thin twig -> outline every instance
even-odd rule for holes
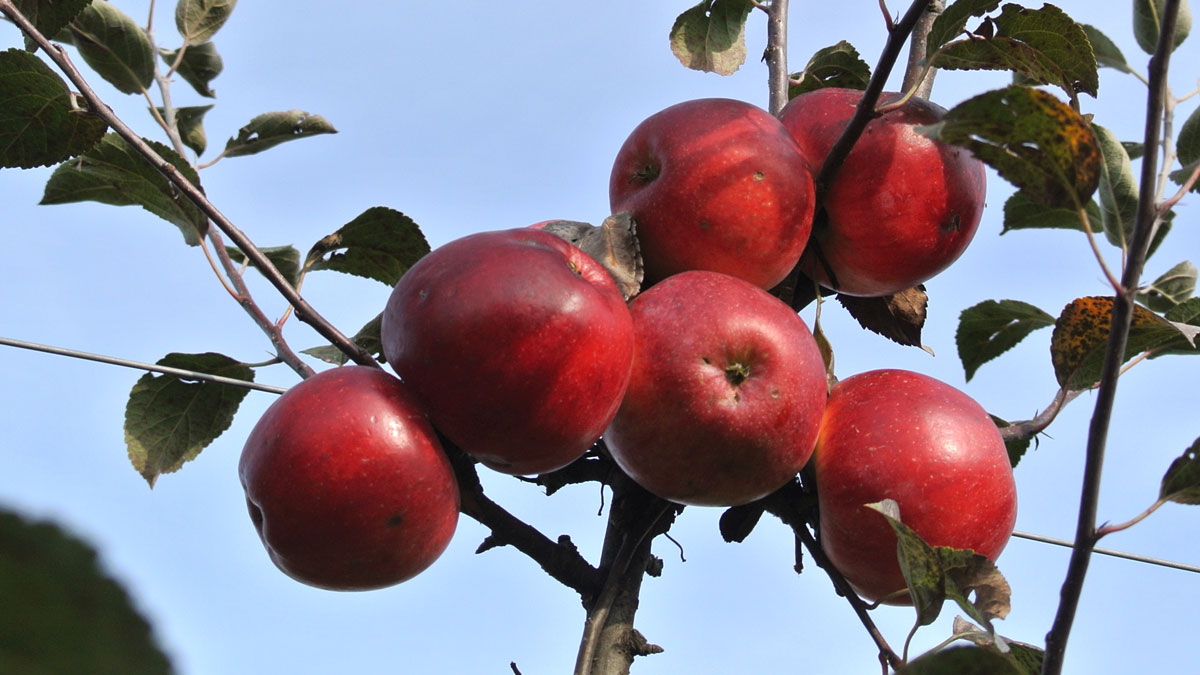
[[[1097,539],[1096,522],[1104,454],[1115,398],[1116,387],[1128,338],[1134,306],[1134,296],[1159,214],[1155,186],[1158,169],[1154,149],[1159,146],[1167,76],[1180,0],[1166,0],[1157,45],[1149,67],[1150,84],[1145,125],[1144,146],[1147,152],[1143,160],[1138,205],[1130,256],[1123,273],[1121,291],[1115,295],[1111,326],[1095,409],[1090,423],[1078,522],[1074,546],[1061,592],[1061,599],[1055,619],[1047,636],[1043,675],[1058,675],[1062,671],[1066,646],[1076,614],[1093,548]]]
[[[91,112],[106,122],[121,138],[146,159],[223,231],[281,294],[294,306],[298,318],[311,326],[332,344],[359,364],[374,367],[380,367],[371,354],[348,338],[319,314],[293,289],[288,281],[247,237],[207,199],[201,190],[190,182],[173,164],[159,155],[117,116],[99,97],[68,57],[64,49],[52,43],[8,0],[0,0],[0,11],[16,23],[20,29],[34,40],[77,88],[89,105]]]
[[[933,23],[945,8],[945,0],[929,0],[928,5],[914,27],[910,41],[906,70],[902,81],[901,90],[914,96],[926,99],[930,98],[937,69],[927,67],[925,60],[928,42],[928,36]]]
[[[809,530],[808,516],[797,504],[807,498],[800,484],[793,482],[764,499],[765,508],[792,529],[794,534],[819,567],[825,571],[839,594],[845,597],[879,650],[881,661],[897,670],[904,665],[904,660],[891,647],[869,614],[869,607],[856,593],[845,578],[831,562]]]
[[[787,65],[788,0],[773,0],[767,8],[767,45],[764,56],[768,69],[769,111],[774,115],[778,115],[787,102],[790,80]]]
[[[825,158],[816,179],[817,203],[822,203],[825,195],[849,153],[870,120],[876,116],[875,107],[900,53],[914,29],[918,20],[924,13],[929,0],[914,0],[901,20],[891,27],[886,43],[871,77],[853,116]]]

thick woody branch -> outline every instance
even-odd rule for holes
[[[585,604],[590,603],[599,591],[602,581],[600,572],[583,558],[569,538],[565,536],[553,541],[535,528],[522,521],[485,495],[473,460],[445,437],[440,437],[441,443],[453,466],[460,493],[460,511],[492,530],[477,552],[500,546],[511,546],[532,559],[551,577],[580,594]]]

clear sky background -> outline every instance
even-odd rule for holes
[[[615,151],[638,122],[671,103],[720,95],[766,105],[763,15],[751,14],[748,64],[730,78],[685,70],[669,52],[666,33],[689,2],[364,2],[348,11],[326,2],[241,3],[214,41],[226,63],[206,125],[211,157],[238,128],[260,112],[297,108],[326,116],[341,133],[289,143],[257,156],[223,160],[201,174],[208,196],[261,246],[292,244],[304,250],[372,205],[392,206],[417,220],[434,246],[469,233],[561,218],[598,222],[608,214],[607,181]],[[127,461],[121,420],[136,371],[0,347],[0,504],[62,523],[97,546],[107,569],[126,584],[181,673],[508,673],[512,661],[527,675],[570,672],[584,618],[578,597],[511,548],[473,554],[487,531],[464,517],[449,549],[429,571],[399,587],[345,595],[302,586],[273,568],[247,516],[236,467],[243,440],[274,395],[250,392],[232,427],[196,460],[149,489]],[[268,358],[271,345],[215,280],[199,249],[183,246],[177,229],[139,209],[97,205],[37,206],[49,169],[0,171],[0,227],[7,252],[0,266],[0,335],[151,362],[170,352],[218,351],[251,363]],[[874,647],[849,607],[815,566],[795,576],[791,532],[768,516],[742,545],[724,544],[716,528],[720,509],[688,508],[672,531],[688,560],[666,538],[654,542],[666,570],[644,584],[637,626],[666,652],[634,663],[636,673],[878,672]],[[838,376],[889,366],[918,370],[962,388],[1003,419],[1026,419],[1051,402],[1056,389],[1048,351],[1050,330],[1041,330],[965,383],[953,340],[959,312],[985,299],[1021,298],[1055,315],[1074,297],[1109,293],[1083,235],[1073,231],[1001,232],[1001,208],[1011,189],[990,171],[988,209],[973,245],[952,269],[928,283],[930,317],[923,335],[936,357],[865,333],[834,303],[822,318],[836,351]],[[1066,664],[1068,673],[1195,672],[1193,609],[1200,601],[1200,575],[1097,556],[1092,564]],[[1142,363],[1121,380],[1100,509],[1101,519],[1123,522],[1153,502],[1165,467],[1197,438],[1197,362],[1180,357]],[[1017,469],[1020,530],[1065,538],[1073,537],[1086,431],[1094,395],[1076,399]],[[1013,612],[997,629],[1008,637],[1041,645],[1052,620],[1069,551],[1014,539],[998,563],[1013,587]],[[597,560],[605,522],[596,484],[572,488],[548,498],[531,486],[484,472],[489,495],[551,537],[567,532],[590,560]],[[797,71],[814,51],[846,37],[872,65],[884,41],[884,26],[875,0],[791,3],[790,60]],[[1137,527],[1103,540],[1103,546],[1200,564],[1200,512],[1170,504]],[[389,289],[376,282],[325,272],[308,278],[304,295],[348,334],[381,310]],[[1104,69],[1099,102],[1085,97],[1083,107],[1122,139],[1140,140],[1145,88],[1132,77]],[[1063,0],[1058,6],[1109,34],[1137,69],[1149,61],[1131,37],[1130,3]],[[1200,253],[1195,195],[1185,198],[1167,245],[1148,264],[1147,280]],[[933,97],[946,107],[1007,82],[1003,75],[947,72],[939,75]],[[160,141],[142,99],[119,94],[95,78],[98,91],[131,126]],[[1172,85],[1180,93],[1193,90],[1200,75],[1200,35],[1174,55]],[[891,644],[899,649],[912,619],[911,609],[886,608],[874,613]],[[942,620],[917,634],[916,651],[946,638],[955,608],[947,606]],[[170,3],[162,3],[155,24],[161,46],[177,47]],[[297,350],[321,343],[316,333],[292,319],[286,336]],[[285,366],[259,371],[258,381],[287,387],[298,380]],[[272,317],[284,310],[275,293],[255,280],[256,297]],[[176,105],[208,104],[180,80],[173,88]],[[144,22],[149,2],[120,0],[117,6]],[[14,27],[0,24],[0,49],[21,44]],[[1180,105],[1179,123],[1197,106],[1194,99]]]

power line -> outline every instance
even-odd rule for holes
[[[1099,554],[1150,564],[1196,573],[1200,573],[1200,567],[1146,556],[1102,548],[1094,547],[1093,552]],[[1024,532],[1014,531],[1013,536],[1037,542],[1055,545],[1066,548],[1073,548],[1074,544],[1068,541]]]
[[[180,378],[206,381],[237,386],[278,394],[284,393],[287,389],[237,379],[124,359],[7,338],[0,336],[0,345],[4,345],[52,354],[93,361],[175,376]],[[1096,547],[1092,550],[1098,554],[1200,574],[1200,567],[1142,555]],[[1014,531],[1012,536],[1020,538],[1067,548],[1073,548],[1073,543],[1065,540],[1018,531]]]
[[[0,345],[4,345],[53,354],[170,375],[183,379],[208,381],[278,394],[284,393],[287,389],[222,376],[124,359],[35,343],[0,337]]]

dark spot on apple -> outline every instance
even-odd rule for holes
[[[725,376],[732,386],[738,386],[744,382],[750,375],[750,367],[741,363],[732,363],[725,367]],[[735,394],[735,401],[737,399]]]
[[[387,521],[387,527],[392,528],[400,526],[404,522],[404,518],[403,514],[396,513],[392,515]]]
[[[942,230],[949,232],[958,232],[961,227],[961,218],[959,214],[953,214],[947,221],[942,224]]]
[[[706,220],[701,220],[699,224],[702,230],[706,230],[710,228],[710,223]]]
[[[761,171],[756,171],[753,175],[753,180],[757,182],[765,179],[765,174]]]
[[[712,361],[707,357],[702,357],[702,362],[706,365],[712,365]]]

